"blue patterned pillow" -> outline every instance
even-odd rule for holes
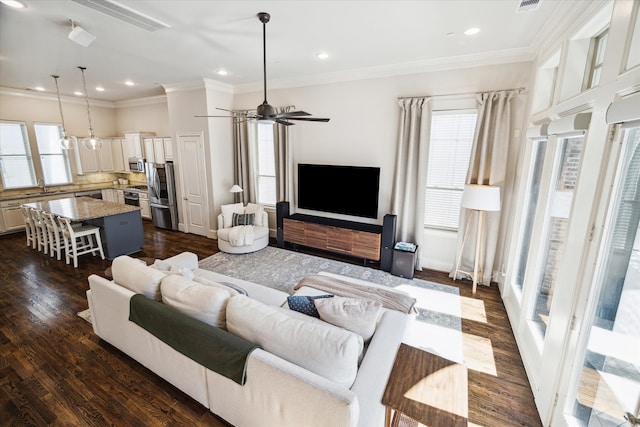
[[[287,297],[287,301],[290,309],[313,317],[319,318],[320,316],[314,304],[314,300],[320,298],[331,298],[335,295],[320,295],[318,296],[291,296]]]
[[[232,226],[247,225],[254,225],[255,221],[255,214],[253,213],[247,214],[243,214],[233,213],[232,218]]]

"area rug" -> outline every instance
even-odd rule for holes
[[[395,276],[381,270],[268,246],[262,250],[248,254],[231,254],[220,252],[198,262],[200,268],[270,287],[289,293],[293,293],[293,288],[304,276],[316,274],[323,271],[342,275],[371,282],[405,291],[417,300],[416,307],[417,311],[416,320],[406,335],[405,342],[458,362],[462,362],[461,308],[459,290],[455,287],[417,279],[408,279]]]
[[[92,322],[91,318],[91,314],[90,309],[86,309],[77,313],[78,316],[84,320],[90,323]]]

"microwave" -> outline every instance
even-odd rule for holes
[[[129,167],[130,171],[133,172],[143,172],[145,171],[144,166],[144,159],[139,157],[132,157],[128,159]]]

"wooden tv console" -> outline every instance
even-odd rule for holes
[[[294,214],[283,218],[283,238],[285,242],[296,244],[374,261],[380,261],[382,235],[383,227],[379,225],[361,223],[301,214]]]

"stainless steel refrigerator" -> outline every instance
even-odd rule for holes
[[[178,230],[178,220],[176,200],[175,177],[173,163],[169,162],[162,164],[147,162],[145,170],[148,186],[148,190],[152,219],[155,226],[161,228],[174,230]]]

